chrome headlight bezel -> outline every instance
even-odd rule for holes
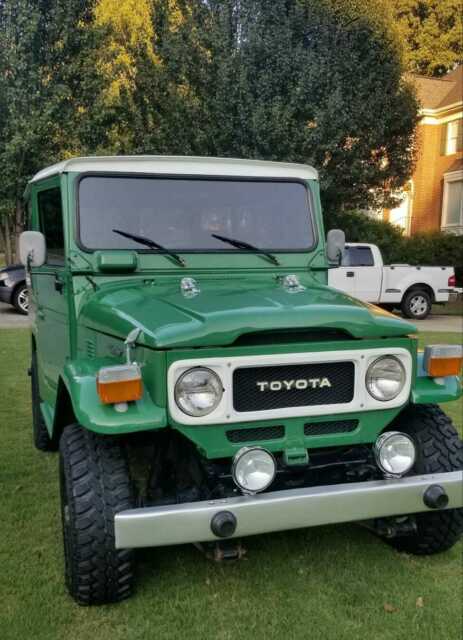
[[[275,478],[277,469],[277,465],[274,457],[272,453],[263,447],[259,446],[250,446],[248,447],[242,447],[234,456],[232,464],[232,478],[238,488],[245,494],[252,495],[266,490],[271,485]],[[261,485],[253,487],[246,483],[240,475],[240,466],[248,459],[251,463],[256,456],[260,456],[262,462],[262,456],[266,457],[266,462],[269,466],[267,479]]]
[[[183,372],[176,381],[174,391],[174,396],[177,407],[186,415],[193,417],[201,417],[206,416],[213,412],[219,405],[222,399],[224,389],[221,379],[217,373],[207,367],[193,367]],[[202,408],[199,407],[195,409],[191,407],[189,409],[185,402],[181,397],[181,385],[186,383],[187,376],[193,376],[196,374],[201,374],[209,376],[209,379],[212,384],[212,389],[215,393],[214,401],[207,406]],[[204,391],[196,391],[197,394],[204,393]],[[190,395],[194,395],[193,390]]]
[[[412,469],[416,460],[416,446],[414,441],[408,434],[397,431],[386,431],[381,434],[376,441],[374,447],[374,453],[377,465],[386,477],[397,478],[402,477]],[[401,469],[393,469],[392,457],[396,457],[402,455],[402,465]],[[398,449],[400,447],[408,446],[408,451],[402,451],[401,455]],[[391,457],[391,447],[395,447],[395,453]],[[408,454],[408,463],[404,464],[407,457],[405,454]]]
[[[380,402],[388,402],[393,400],[399,396],[407,383],[407,374],[403,363],[396,355],[383,355],[375,359],[368,367],[365,376],[365,385],[368,392],[371,397]],[[396,389],[386,395],[384,388],[383,391],[378,389],[378,380],[398,383]],[[396,367],[394,375],[387,376],[386,364]],[[383,377],[374,376],[375,369],[383,365]]]

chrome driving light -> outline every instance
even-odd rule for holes
[[[216,409],[222,399],[223,391],[222,383],[218,375],[210,369],[203,367],[197,367],[188,370],[181,375],[176,383],[174,393],[176,403],[181,410],[186,414],[190,416],[199,417],[207,415]]]
[[[261,447],[242,447],[235,455],[232,466],[232,476],[235,483],[244,493],[251,494],[257,493],[265,490],[273,482],[276,472],[276,463],[272,453]]]
[[[384,432],[377,440],[374,447],[374,451],[377,464],[381,470],[386,476],[393,477],[400,477],[409,471],[415,463],[416,451],[414,441],[407,435],[400,432]]]
[[[377,400],[382,401],[389,401],[397,397],[403,389],[406,382],[406,374],[404,366],[398,358],[391,355],[387,355],[376,359],[368,368],[366,376],[366,386],[370,395]]]

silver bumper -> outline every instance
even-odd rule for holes
[[[213,541],[219,539],[211,532],[211,518],[220,511],[230,511],[236,516],[237,526],[234,537],[242,537],[268,532],[371,519],[380,517],[401,515],[429,511],[423,501],[423,494],[430,485],[439,484],[445,489],[449,499],[448,508],[463,507],[463,471],[409,477],[400,479],[363,482],[280,491],[251,496],[242,496],[228,499],[128,510],[118,513],[115,517],[115,548],[125,548],[172,545],[185,543]]]

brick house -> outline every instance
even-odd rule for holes
[[[415,169],[411,179],[404,189],[404,198],[400,206],[395,209],[385,211],[384,218],[402,227],[407,235],[417,232],[443,230],[463,235],[463,64],[453,71],[440,79],[420,76],[412,76],[421,106],[418,128],[418,152]]]

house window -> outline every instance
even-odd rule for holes
[[[452,155],[463,149],[463,119],[459,119],[446,123],[448,124],[443,125],[442,148],[442,155]]]
[[[444,175],[444,182],[443,205],[442,214],[442,229],[463,235],[463,171],[458,171]]]

